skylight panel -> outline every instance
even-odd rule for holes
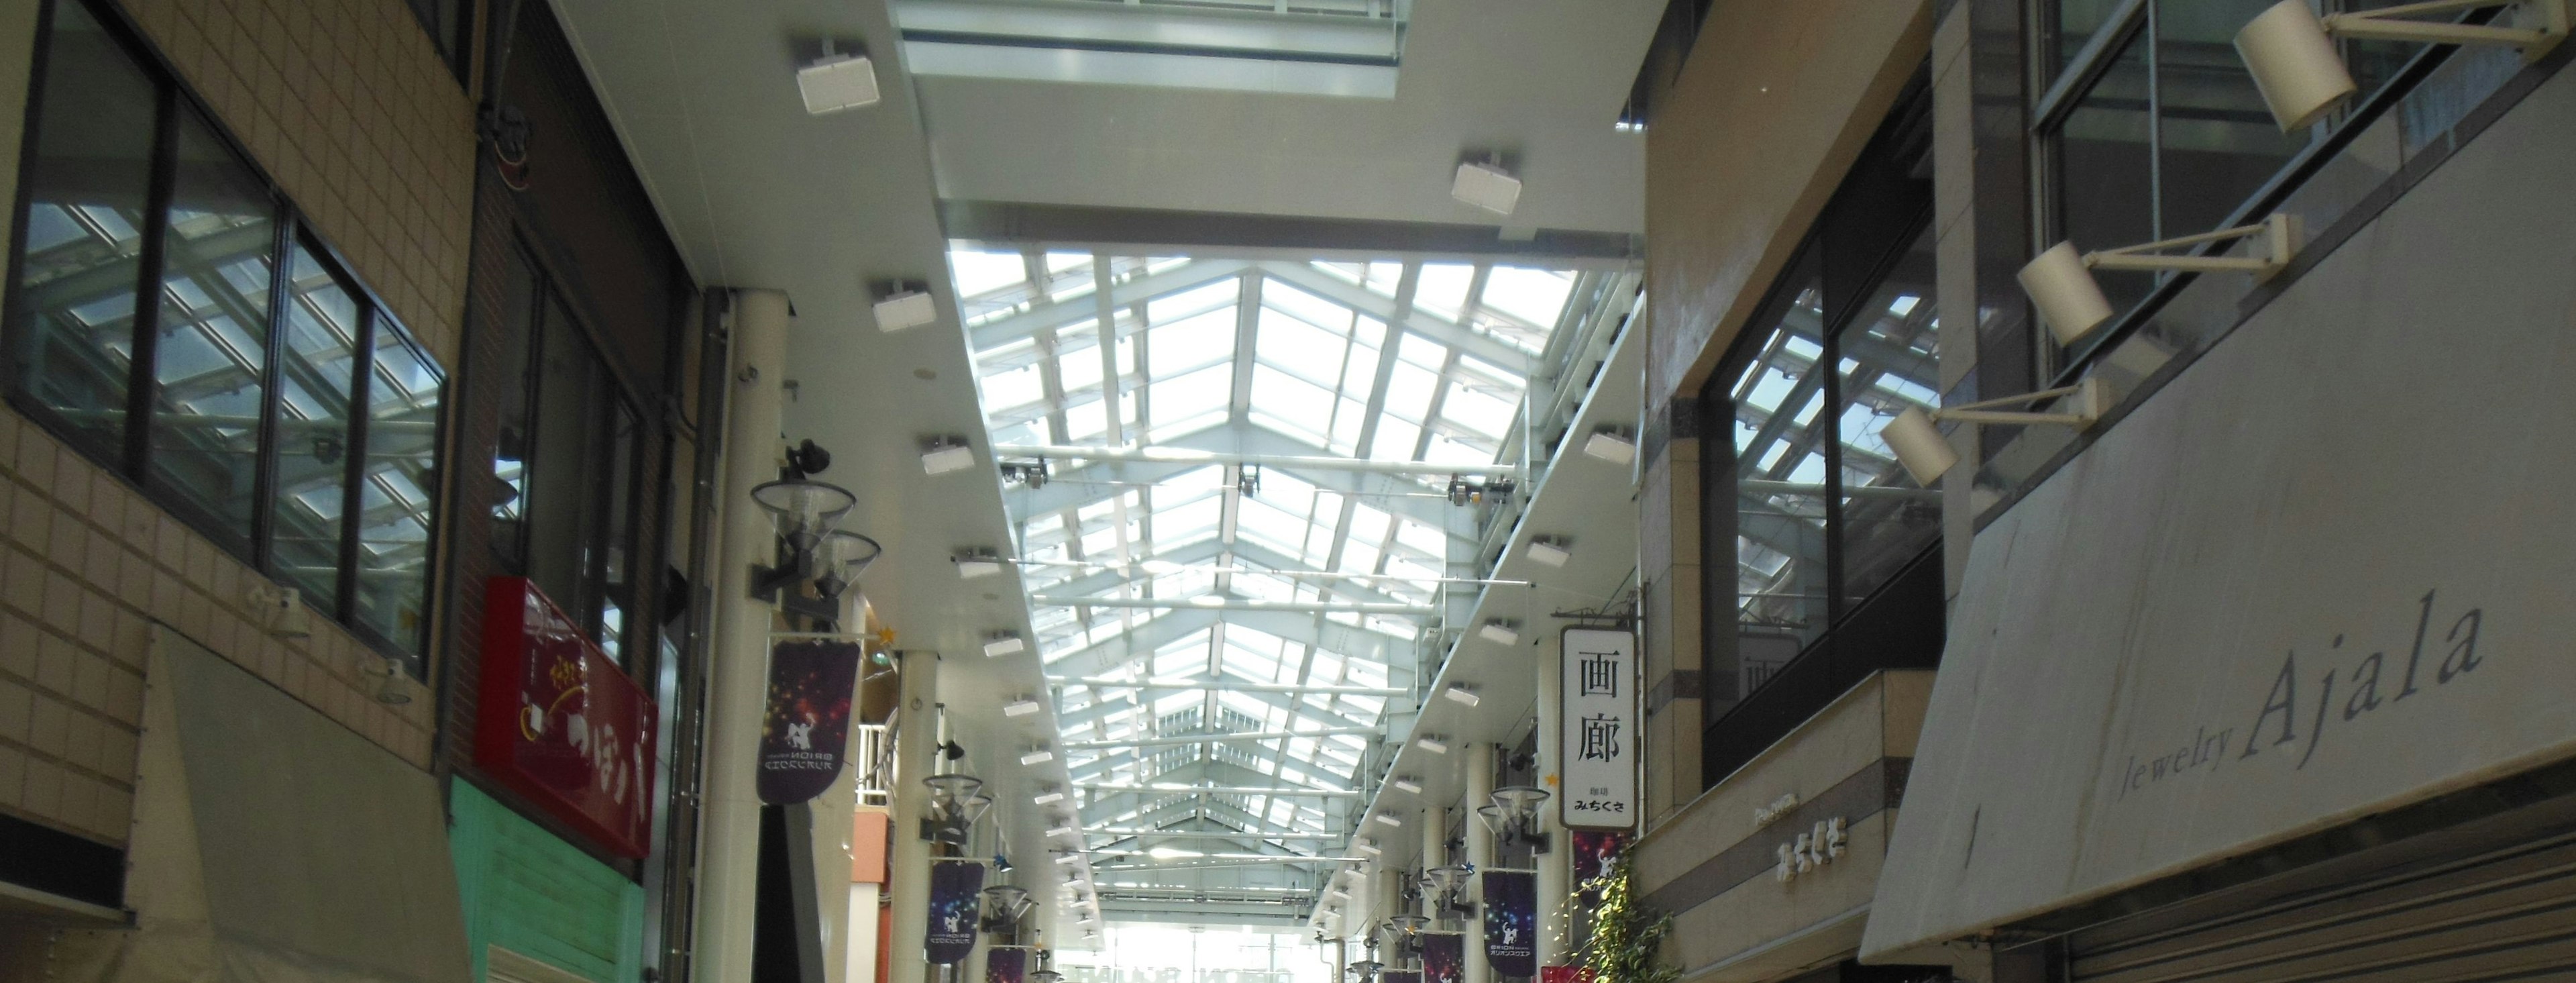
[[[1517,405],[1503,401],[1486,392],[1462,385],[1454,385],[1442,406],[1442,416],[1447,420],[1485,437],[1498,440],[1510,431],[1512,422],[1520,409]]]
[[[949,257],[956,292],[961,298],[975,299],[1005,288],[1026,286],[1026,269],[1022,256],[1014,252],[990,252],[971,250],[951,250]]]
[[[1157,421],[1179,421],[1224,408],[1227,404],[1231,382],[1230,366],[1219,364],[1214,366],[1149,384],[1148,392]],[[1152,359],[1159,360],[1161,353],[1158,349],[1152,353]],[[1167,436],[1158,430],[1156,437]]]
[[[1221,310],[1231,312],[1241,296],[1242,282],[1241,277],[1227,277],[1207,284],[1152,299],[1147,302],[1147,319],[1150,324],[1159,326]]]
[[[1326,389],[1267,365],[1256,364],[1252,373],[1252,406],[1274,416],[1294,421],[1309,421],[1296,425],[1297,430],[1314,438],[1312,443],[1323,444],[1322,433],[1317,428],[1326,423],[1333,408],[1333,394]]]
[[[1392,417],[1415,423],[1422,422],[1441,381],[1435,372],[1423,369],[1407,360],[1395,366],[1389,378],[1387,398],[1384,403],[1384,412]]]
[[[1458,321],[1467,301],[1474,274],[1473,266],[1466,264],[1426,263],[1421,266],[1415,297],[1415,309],[1426,311],[1453,322]]]
[[[1263,362],[1287,371],[1303,380],[1328,388],[1338,388],[1341,382],[1345,359],[1351,345],[1345,336],[1318,328],[1265,307],[1256,336],[1256,356]]]
[[[1490,269],[1480,304],[1540,330],[1542,339],[1557,324],[1574,285],[1575,275],[1571,272],[1502,266]]]
[[[1355,313],[1352,309],[1317,296],[1277,279],[1264,281],[1262,292],[1263,305],[1340,336],[1347,336]]]
[[[1480,447],[1452,435],[1436,432],[1421,460],[1437,464],[1454,465],[1480,465],[1493,463],[1496,456],[1496,449],[1490,446]]]

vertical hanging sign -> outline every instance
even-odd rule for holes
[[[1486,869],[1479,874],[1483,888],[1483,918],[1485,954],[1494,974],[1507,977],[1526,978],[1536,975],[1535,944],[1535,879],[1532,871]]]
[[[1637,812],[1639,707],[1634,632],[1570,627],[1561,634],[1561,705],[1558,725],[1561,821],[1567,828],[1626,829],[1634,827]]]
[[[966,962],[976,943],[980,895],[985,875],[984,862],[977,860],[941,859],[934,861],[930,874],[929,916],[925,940],[925,961],[935,965],[956,965]]]
[[[1020,947],[996,946],[987,951],[985,983],[1024,983],[1026,976],[1028,949]]]
[[[1573,831],[1569,838],[1571,842],[1571,864],[1574,883],[1579,887],[1595,879],[1610,875],[1625,844],[1626,837],[1622,833],[1607,831]]]
[[[1463,983],[1464,953],[1464,935],[1460,933],[1438,932],[1424,932],[1417,935],[1421,945],[1421,983]]]
[[[764,803],[784,805],[808,802],[827,789],[841,774],[858,668],[864,649],[858,641],[801,640],[775,642],[772,649],[757,782],[758,796]]]

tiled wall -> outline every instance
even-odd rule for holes
[[[422,687],[409,682],[410,704],[381,704],[362,669],[367,647],[317,613],[308,638],[275,638],[253,619],[248,598],[257,574],[22,417],[0,409],[0,811],[121,846],[131,821],[134,760],[151,620],[171,626],[420,768],[429,768],[435,707]],[[461,333],[473,146],[470,104],[401,0],[124,0],[132,16],[316,227],[445,365],[454,366]],[[35,0],[0,0],[0,162],[0,200],[12,200],[36,6]]]
[[[6,506],[6,543],[0,546],[0,810],[120,845],[126,839],[151,620],[163,622],[418,766],[429,767],[433,704],[415,683],[408,705],[380,704],[360,667],[367,648],[326,618],[314,615],[310,638],[282,639],[268,634],[249,612],[249,588],[263,578],[13,411],[0,410],[0,506]]]
[[[453,370],[462,330],[474,145],[472,104],[403,0],[120,0],[159,49],[364,281],[440,360]]]

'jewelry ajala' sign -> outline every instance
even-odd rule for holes
[[[1628,828],[1636,826],[1639,712],[1634,632],[1570,627],[1561,633],[1561,708],[1558,726],[1562,823],[1569,828]]]

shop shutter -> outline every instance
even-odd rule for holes
[[[2068,937],[2069,979],[2080,983],[2468,983],[2472,981],[2576,979],[2576,837],[2561,836],[2467,859],[2290,896],[2221,917],[2178,927],[2126,928],[2118,921]]]

